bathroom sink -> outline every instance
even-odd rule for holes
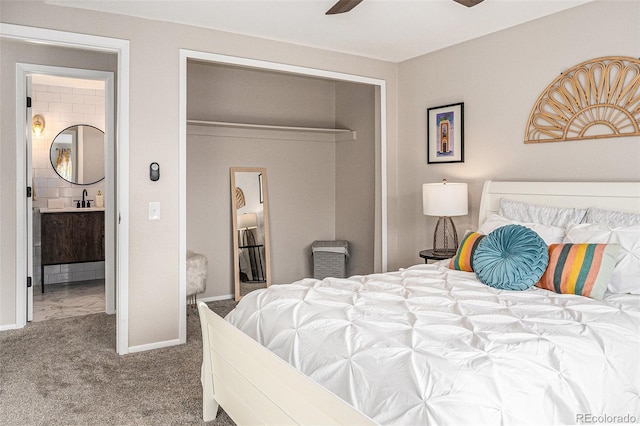
[[[92,207],[86,208],[67,207],[62,208],[40,208],[40,213],[45,213],[78,212],[86,212],[99,211],[103,211],[106,209],[103,207]]]

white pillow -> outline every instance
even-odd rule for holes
[[[640,214],[636,214],[617,211],[607,210],[591,207],[587,211],[585,223],[597,224],[605,224],[611,227],[618,227],[631,225],[640,223]]]
[[[499,215],[508,219],[528,223],[536,223],[561,227],[565,228],[571,224],[576,223],[581,223],[587,213],[587,209],[566,208],[554,207],[521,202],[500,198]]]
[[[615,266],[608,287],[609,292],[616,293],[625,293],[640,294],[640,224],[612,228],[603,224],[578,224],[570,227],[563,243],[613,243],[620,244],[621,248],[617,257]]]
[[[565,229],[561,227],[536,223],[527,223],[508,219],[496,214],[492,214],[487,219],[479,228],[478,232],[482,234],[488,234],[498,228],[511,224],[515,224],[524,226],[534,231],[544,240],[547,245],[558,244],[562,242],[565,235]]]

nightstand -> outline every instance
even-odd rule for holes
[[[433,254],[433,250],[423,250],[419,252],[419,256],[425,260],[425,263],[428,263],[429,260],[433,260],[435,261],[447,259],[448,259],[454,256],[452,255],[435,255]]]

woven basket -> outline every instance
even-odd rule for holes
[[[346,268],[348,253],[348,242],[343,240],[335,241],[314,241],[312,247],[314,270],[314,279],[323,279],[327,277],[346,278]]]

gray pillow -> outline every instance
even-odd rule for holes
[[[636,214],[617,211],[600,209],[598,208],[589,208],[587,211],[585,223],[602,224],[612,227],[620,227],[632,225],[640,223],[640,215]]]
[[[586,215],[588,209],[566,208],[546,206],[515,201],[503,198],[500,200],[499,215],[512,220],[528,223],[536,223],[566,228],[569,224],[581,223]]]

